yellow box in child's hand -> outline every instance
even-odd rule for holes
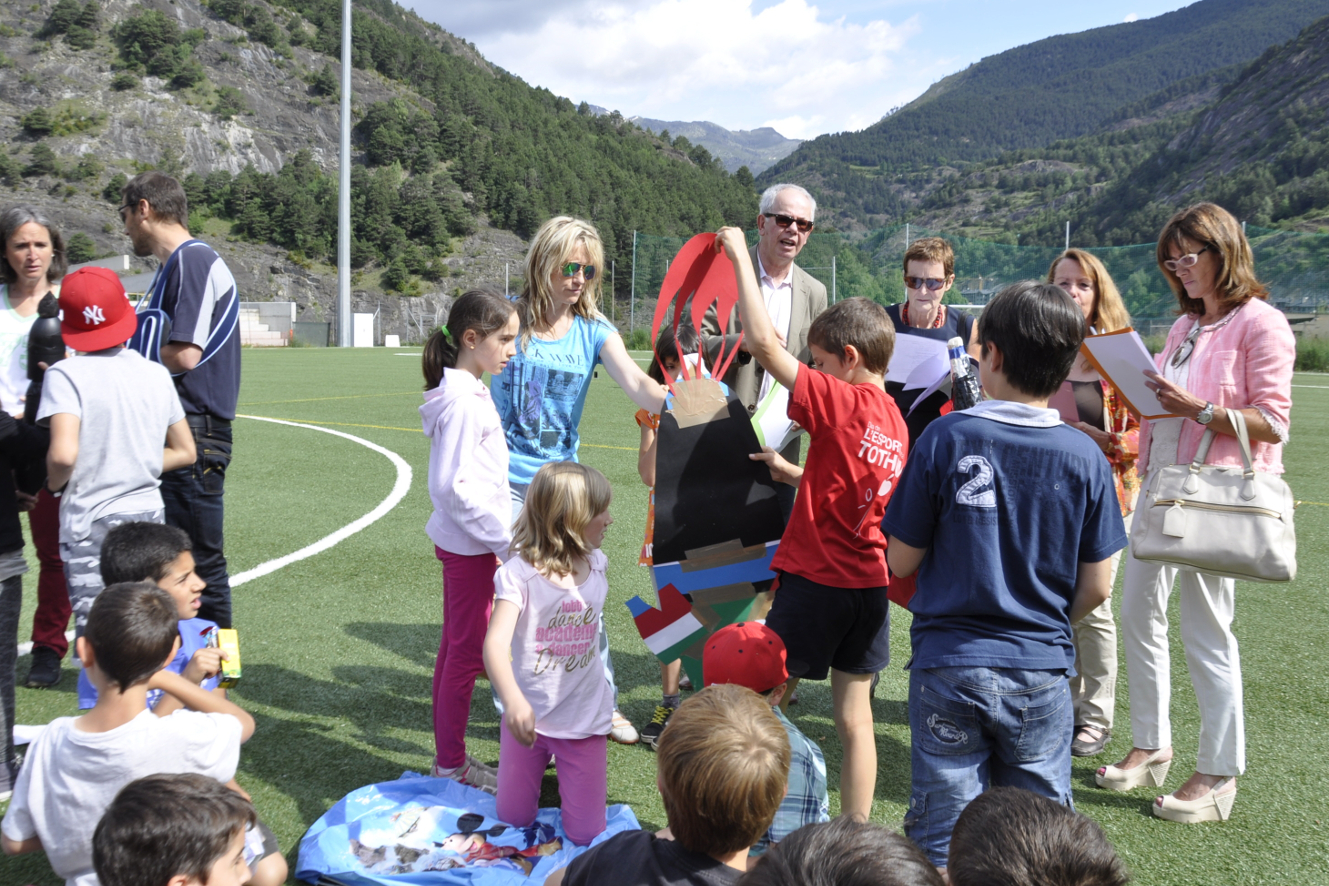
[[[237,631],[233,629],[217,629],[209,639],[226,653],[227,657],[222,662],[221,680],[218,685],[226,689],[234,688],[240,680],[242,675],[240,651]]]

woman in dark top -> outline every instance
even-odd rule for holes
[[[1094,756],[1103,750],[1111,735],[1118,667],[1116,627],[1109,599],[1073,626],[1077,675],[1071,681],[1075,718],[1075,734],[1072,744],[1073,756]],[[1073,396],[1078,421],[1067,422],[1093,438],[1111,465],[1122,515],[1129,529],[1139,485],[1136,469],[1139,429],[1137,419],[1129,413],[1120,397],[1082,357],[1075,362],[1063,389]],[[1066,291],[1082,309],[1088,327],[1099,334],[1129,327],[1131,318],[1116,287],[1102,263],[1094,255],[1079,249],[1068,249],[1055,259],[1049,269],[1047,280]],[[1110,582],[1114,583],[1121,556],[1119,551],[1112,559]]]
[[[942,304],[942,299],[954,282],[954,253],[949,243],[941,237],[918,239],[909,245],[902,261],[906,288],[906,302],[886,307],[897,334],[916,335],[945,342],[957,336],[966,342],[966,347],[971,356],[978,357],[977,324],[970,315]],[[915,407],[915,401],[925,388],[904,391],[903,383],[888,381],[885,388],[894,398],[907,424],[911,448],[928,424],[939,417],[949,398],[945,392],[935,391]]]

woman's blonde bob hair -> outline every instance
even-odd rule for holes
[[[1113,332],[1130,326],[1131,318],[1117,287],[1102,262],[1093,254],[1077,248],[1070,248],[1058,255],[1050,265],[1047,276],[1047,283],[1053,283],[1059,262],[1069,259],[1077,262],[1094,287],[1095,302],[1087,324],[1099,333]]]
[[[511,550],[544,574],[562,576],[572,573],[576,559],[590,556],[591,551],[585,540],[587,525],[598,515],[608,510],[613,494],[607,478],[597,470],[571,461],[547,463],[539,469],[527,490],[524,505],[514,526]]]
[[[1175,246],[1184,252],[1191,249],[1187,242],[1213,250],[1221,265],[1215,280],[1215,293],[1220,307],[1225,313],[1253,298],[1268,299],[1268,290],[1255,276],[1253,253],[1239,222],[1226,210],[1216,204],[1207,202],[1193,205],[1176,213],[1165,226],[1159,237],[1156,254],[1159,267],[1179,302],[1179,313],[1203,315],[1205,311],[1204,300],[1189,297],[1176,274],[1165,267],[1164,262],[1170,258],[1170,247]]]
[[[589,264],[597,269],[596,277],[586,282],[579,299],[572,307],[573,313],[588,321],[604,320],[598,306],[601,279],[604,274],[604,251],[601,239],[595,227],[588,222],[567,216],[558,216],[543,224],[531,242],[525,262],[525,276],[519,303],[522,326],[522,346],[526,345],[536,327],[544,325],[552,312],[554,298],[552,280],[562,276],[562,268],[580,246],[585,250]]]

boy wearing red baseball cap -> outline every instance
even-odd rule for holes
[[[705,685],[734,684],[746,687],[764,697],[787,732],[791,750],[787,793],[766,833],[749,851],[750,856],[760,856],[772,845],[806,824],[829,821],[826,766],[821,749],[789,720],[779,706],[788,686],[785,645],[778,634],[761,622],[749,621],[729,625],[717,631],[706,641],[703,654],[703,672]]]
[[[195,463],[195,445],[168,370],[123,347],[135,331],[138,321],[118,277],[108,269],[92,267],[80,269],[64,278],[59,296],[62,338],[78,355],[55,364],[47,370],[37,420],[50,429],[51,441],[47,456],[48,488],[60,501],[60,547],[75,620],[76,636],[82,636],[91,605],[103,587],[100,575],[100,548],[111,527],[130,521],[164,522],[163,502],[158,488],[160,473]],[[80,671],[79,708],[90,709],[96,702],[96,691]]]

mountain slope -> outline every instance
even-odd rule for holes
[[[880,178],[925,167],[972,163],[1014,149],[1035,148],[1092,131],[1124,106],[1185,79],[1253,59],[1271,44],[1287,40],[1316,18],[1329,12],[1329,0],[1202,0],[1190,6],[1150,19],[1048,38],[985,59],[940,82],[913,103],[861,132],[826,135],[808,142],[760,176],[761,183],[786,178],[810,184],[827,205],[859,223],[878,223],[902,216],[911,206],[892,194]]]
[[[729,130],[717,124],[705,121],[666,121],[632,116],[631,122],[657,133],[666,131],[672,136],[683,136],[692,143],[702,145],[721,161],[728,171],[735,172],[742,166],[747,166],[752,175],[757,175],[796,149],[803,141],[785,137],[771,127],[763,127],[752,130]]]

